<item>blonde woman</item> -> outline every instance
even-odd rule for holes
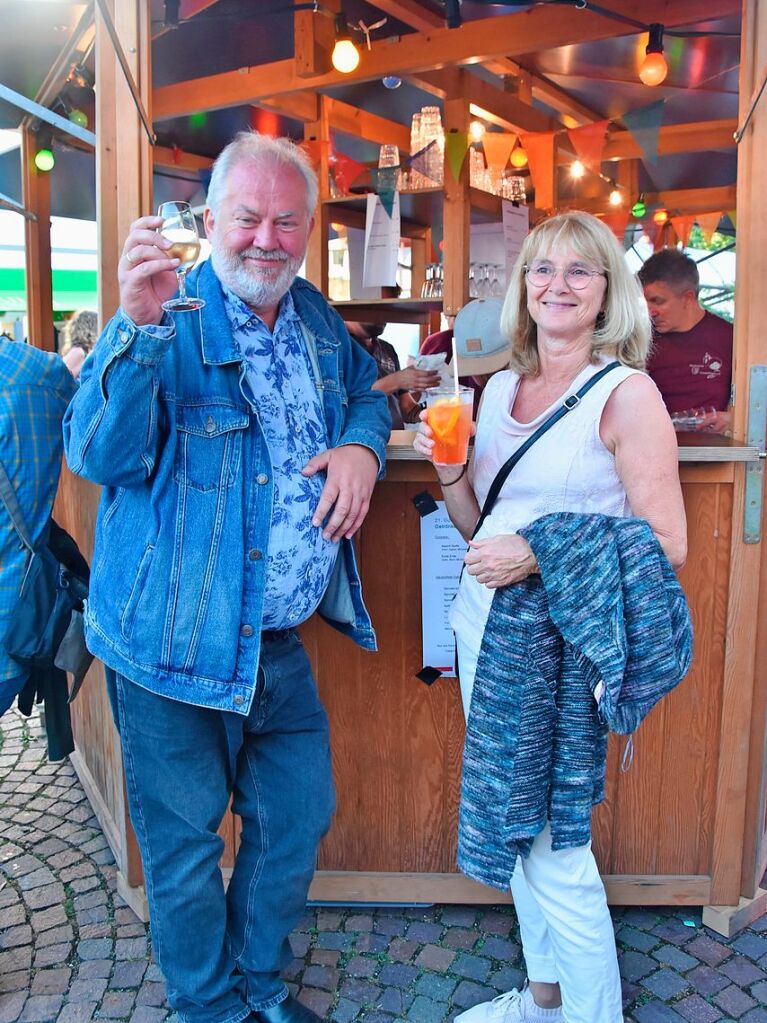
[[[573,211],[540,223],[527,238],[514,271],[502,311],[502,328],[511,340],[511,364],[488,382],[480,408],[473,458],[468,470],[436,465],[450,518],[469,541],[491,484],[501,466],[563,402],[612,361],[620,364],[600,379],[569,414],[541,437],[515,466],[465,557],[466,568],[450,617],[457,639],[462,698],[467,716],[482,638],[495,589],[516,584],[538,570],[535,555],[518,531],[551,512],[599,513],[610,516],[634,515],[647,520],[673,567],[682,566],[686,556],[686,525],[678,474],[677,446],[673,427],[656,387],[643,371],[651,338],[647,306],[612,233],[597,217]],[[621,1023],[623,1018],[620,980],[613,930],[604,890],[590,845],[552,851],[549,825],[535,838],[528,858],[518,858],[510,882],[519,921],[528,974],[526,986],[460,1014],[459,1022],[564,1021],[568,1023]],[[424,421],[415,442],[420,453],[430,459],[434,440]]]

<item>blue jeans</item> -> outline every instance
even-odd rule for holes
[[[182,703],[155,695],[118,674],[115,678],[116,722],[121,736],[130,813],[141,851],[155,954],[166,979],[169,1003],[186,1023],[237,1023],[256,1011],[278,1005],[288,994],[279,972],[290,960],[288,935],[302,915],[321,837],[327,830],[335,807],[327,721],[303,646],[292,631],[263,644],[253,705],[247,717]],[[216,834],[231,797],[242,822],[241,842],[229,888],[225,895],[219,864],[225,842]]]

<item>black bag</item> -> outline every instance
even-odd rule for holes
[[[73,697],[92,658],[85,646],[82,624],[82,613],[88,592],[88,571],[73,539],[51,519],[40,543],[34,548],[14,489],[4,468],[0,464],[0,496],[7,509],[17,533],[29,555],[17,602],[2,641],[8,655],[24,669],[51,669],[56,667],[76,673]],[[53,541],[56,553],[50,548]]]

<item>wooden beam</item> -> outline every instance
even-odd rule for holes
[[[463,164],[459,180],[455,180],[446,156],[444,164],[444,191],[445,195],[443,219],[444,227],[444,269],[443,312],[448,316],[456,314],[469,300],[470,207],[469,159],[467,154]],[[468,97],[459,94],[444,101],[444,125],[446,134],[454,129],[463,132],[468,132],[470,117]]]
[[[435,11],[423,7],[420,0],[373,0],[373,5],[384,13],[420,31],[425,31],[446,26],[444,16]]]
[[[340,0],[323,0],[323,7],[331,16],[320,14],[312,10],[299,10],[294,13],[294,54],[296,75],[302,78],[310,78],[331,70],[331,56],[335,40],[335,16],[341,13]]]
[[[24,219],[26,289],[27,301],[28,335],[30,343],[37,347],[50,351],[54,351],[54,343],[52,281],[51,268],[50,173],[38,171],[34,163],[34,158],[39,146],[38,137],[28,128],[21,128],[21,145],[23,202],[26,209],[35,214],[36,219]]]
[[[556,131],[560,126],[556,121],[525,103],[513,95],[493,86],[460,67],[426,72],[410,78],[416,86],[427,85],[432,94],[444,99],[448,95],[465,95],[470,101],[472,114],[512,131]]]
[[[302,122],[315,121],[319,117],[318,98],[318,93],[311,91],[289,93],[284,95],[263,97],[258,100],[257,106],[274,112],[286,117]]]
[[[154,166],[195,171],[210,168],[214,162],[211,158],[189,153],[182,150],[167,147],[155,146],[152,150]]]
[[[730,210],[736,207],[736,190],[735,185],[705,188],[674,190],[659,192],[644,192],[644,200],[648,206],[663,206],[673,215],[695,214]],[[609,211],[606,196],[599,199],[574,199],[560,200],[559,208],[582,209],[588,212],[601,213]]]
[[[438,29],[373,43],[370,51],[365,50],[358,68],[350,74],[344,75],[334,71],[308,78],[297,76],[293,59],[243,68],[178,83],[155,90],[154,110],[157,121],[196,112],[258,102],[259,98],[312,88],[319,89],[377,79],[394,72],[402,76],[463,63],[481,63],[496,57],[521,55],[530,52],[630,34],[625,24],[589,10],[558,8],[555,18],[545,4],[526,12],[466,22],[458,29]],[[656,0],[644,0],[641,17],[648,22],[659,21],[670,27],[741,12],[739,0]],[[620,11],[622,4],[617,0],[605,0],[604,5]]]
[[[729,149],[735,146],[733,134],[737,126],[736,119],[722,119],[718,120],[663,126],[659,131],[658,149],[659,155],[678,153]],[[607,161],[642,158],[642,151],[630,132],[624,130],[610,134],[606,143],[602,160]]]
[[[328,97],[321,97],[327,102],[329,123],[331,129],[381,144],[386,143],[394,143],[406,154],[410,152],[410,127],[374,114],[339,100]]]

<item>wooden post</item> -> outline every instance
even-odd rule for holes
[[[25,219],[25,257],[28,334],[29,342],[37,347],[50,351],[54,350],[53,306],[51,265],[50,216],[50,172],[40,172],[35,165],[34,158],[39,146],[39,138],[27,126],[21,129],[22,145],[23,206],[37,216],[36,220]]]
[[[736,632],[730,632],[739,650],[737,684],[746,684],[748,702],[737,720],[743,753],[735,769],[742,769],[736,793],[745,811],[745,834],[743,846],[741,894],[749,899],[755,896],[767,862],[766,814],[767,810],[767,757],[765,753],[767,698],[767,540],[765,533],[767,516],[762,516],[762,542],[744,550],[742,563],[748,574],[746,586],[733,571],[731,602],[739,612]],[[737,202],[738,218],[734,378],[735,390],[734,427],[736,437],[746,436],[750,367],[767,365],[767,295],[763,286],[767,269],[767,199],[763,185],[763,170],[767,153],[767,112],[763,97],[738,148]],[[743,123],[767,61],[767,8],[764,4],[744,3],[741,52],[739,125]]]
[[[319,201],[315,216],[315,223],[307,248],[305,268],[306,278],[327,295],[328,289],[328,207],[322,200],[329,198],[330,116],[329,118],[330,104],[328,97],[321,95],[319,106],[319,119],[314,122],[306,122],[304,139],[317,139],[321,144],[317,172],[319,180]]]
[[[131,221],[152,211],[152,150],[99,10],[96,14],[96,130],[98,141],[96,159],[99,266],[99,310],[102,327],[118,307],[117,265]],[[128,814],[119,741],[112,724],[101,665],[97,662],[72,709],[76,748],[72,761],[105,830],[118,864],[118,890],[140,917],[146,919],[140,858]],[[146,111],[151,119],[151,70],[150,0],[105,0]],[[72,533],[82,551],[91,554],[99,489],[64,470],[57,503],[60,521]]]
[[[443,254],[444,270],[443,309],[446,316],[455,315],[469,299],[470,207],[469,174],[469,158],[464,160],[459,180],[455,180],[446,156],[444,170],[444,236]],[[469,98],[465,96],[446,99],[444,105],[444,127],[446,135],[452,130],[468,133],[470,119]]]

